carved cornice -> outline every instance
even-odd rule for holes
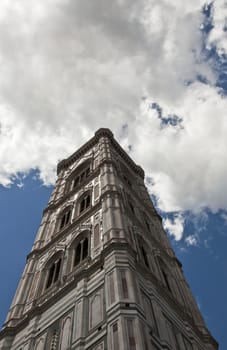
[[[134,171],[144,179],[144,173],[143,169],[139,166],[135,164],[135,163],[127,154],[119,144],[114,138],[113,134],[109,129],[105,128],[101,128],[96,131],[94,136],[74,153],[69,157],[59,162],[57,168],[57,174],[59,174],[61,170],[65,169],[71,165],[77,160],[81,157],[93,147],[96,145],[101,137],[107,137],[110,141],[112,145],[115,149],[122,157],[130,167],[134,169]]]

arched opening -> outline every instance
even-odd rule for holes
[[[60,214],[58,222],[59,222],[59,228],[60,230],[69,224],[70,222],[72,211],[72,207],[70,207],[72,206],[68,207]]]
[[[92,161],[91,159],[87,159],[74,170],[70,176],[66,184],[65,191],[67,192],[77,188],[86,181],[86,180],[90,175],[92,171]]]
[[[88,238],[86,237],[83,242],[83,249],[82,260],[84,260],[88,255]]]
[[[74,266],[78,265],[80,263],[81,259],[81,243],[80,241],[75,249],[74,264]]]
[[[79,214],[80,214],[84,211],[90,207],[91,201],[91,197],[90,193],[86,193],[88,194],[84,195],[80,201],[79,206]]]
[[[46,289],[50,288],[50,287],[58,281],[60,273],[61,266],[62,260],[63,259],[59,258],[52,262],[53,263],[49,266],[48,270],[47,275]]]
[[[84,237],[80,239],[74,247],[73,251],[74,253],[73,263],[73,267],[77,266],[81,263],[88,257],[89,253],[89,241],[88,237]]]

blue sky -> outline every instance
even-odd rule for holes
[[[110,3],[102,0],[88,2],[81,0],[60,1],[56,0],[22,0],[18,2],[11,0],[2,0],[0,6],[0,151],[1,253],[1,275],[4,281],[1,286],[0,315],[4,317],[31,246],[41,218],[41,214],[55,180],[57,162],[69,155],[90,138],[99,127],[108,127],[113,131],[116,138],[133,159],[145,169],[147,186],[158,209],[163,217],[163,224],[184,267],[185,272],[210,330],[220,343],[220,349],[224,350],[227,344],[224,327],[227,323],[225,298],[227,286],[225,249],[227,237],[227,163],[226,159],[227,139],[227,11],[226,0],[205,1],[193,0],[186,2],[175,0],[117,0]]]

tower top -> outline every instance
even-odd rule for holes
[[[69,166],[82,156],[98,142],[100,138],[104,137],[108,138],[113,146],[122,156],[125,160],[134,170],[137,173],[144,179],[145,173],[144,175],[144,170],[132,160],[120,145],[114,138],[114,134],[112,132],[109,128],[99,128],[95,133],[93,137],[83,145],[75,152],[70,156],[60,161],[57,166],[57,174],[59,174],[61,170],[66,168]]]

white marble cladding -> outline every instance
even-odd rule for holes
[[[143,171],[130,159],[113,138],[111,132],[102,128],[96,133],[94,138],[73,155],[60,164],[56,184],[47,207],[44,211],[43,218],[8,315],[5,327],[0,335],[0,350],[148,350],[217,350],[217,345],[209,333],[183,274],[180,263],[176,258],[144,184]]]

